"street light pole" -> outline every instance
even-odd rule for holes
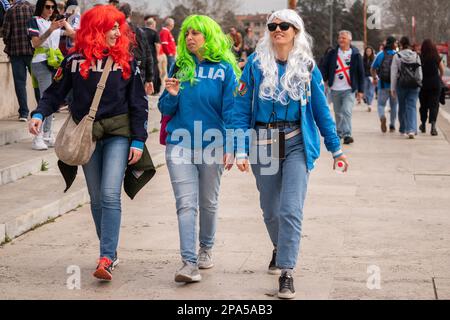
[[[334,15],[333,10],[334,0],[331,0],[330,3],[330,36],[329,34],[330,47],[333,47],[333,13]]]

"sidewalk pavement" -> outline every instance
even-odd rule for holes
[[[301,251],[295,276],[297,299],[450,299],[450,194],[450,145],[440,130],[438,137],[421,134],[414,140],[408,140],[396,133],[381,133],[376,113],[368,113],[363,106],[355,106],[353,122],[355,143],[344,147],[350,161],[350,171],[345,175],[333,173],[331,156],[324,149],[311,178],[305,207]],[[121,263],[115,271],[113,283],[99,283],[91,275],[94,270],[99,247],[88,205],[22,236],[0,248],[0,299],[276,299],[278,277],[266,273],[272,250],[259,207],[258,196],[252,174],[242,174],[235,168],[223,176],[220,199],[220,210],[214,255],[215,267],[202,272],[203,280],[197,284],[179,285],[173,281],[174,273],[180,264],[178,234],[175,206],[167,169],[164,165],[145,189],[132,201],[123,195],[123,215],[119,253]],[[81,290],[69,290],[65,284],[74,277],[67,271],[81,269]]]

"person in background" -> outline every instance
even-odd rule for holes
[[[174,20],[171,18],[167,18],[164,23],[164,25],[159,34],[163,53],[167,56],[167,72],[168,74],[175,64],[175,58],[177,50],[175,40],[171,32],[174,28]]]
[[[423,75],[423,85],[420,91],[419,97],[420,101],[420,117],[421,123],[419,128],[422,133],[426,133],[426,124],[427,119],[431,125],[431,135],[434,136],[438,135],[436,127],[437,116],[439,111],[439,100],[441,92],[441,79],[444,75],[445,67],[443,60],[440,56],[435,45],[430,38],[423,41],[421,48],[421,56]]]
[[[386,40],[383,51],[379,52],[374,61],[371,68],[371,72],[374,86],[377,86],[378,94],[378,114],[380,121],[380,126],[383,133],[387,132],[387,121],[385,111],[388,100],[390,105],[390,119],[389,132],[395,132],[395,125],[397,117],[398,102],[397,97],[391,95],[391,68],[393,59],[397,49],[396,40],[393,36],[389,36]]]
[[[251,27],[247,27],[245,30],[244,45],[244,50],[246,54],[246,57],[249,57],[255,50],[256,46],[258,42],[258,39],[253,30]]]
[[[371,112],[372,106],[372,102],[374,97],[375,91],[375,87],[373,84],[373,80],[371,72],[371,67],[375,59],[375,53],[373,48],[369,46],[365,50],[363,58],[365,78],[364,85],[364,102],[366,103],[368,112]]]
[[[158,60],[158,54],[161,49],[161,45],[159,35],[156,29],[156,22],[154,18],[150,17],[145,17],[145,25],[143,29],[144,34],[150,47],[153,59],[153,74],[154,94],[159,94],[161,87],[161,82],[159,65]]]
[[[243,38],[241,33],[237,31],[237,28],[235,27],[231,27],[230,30],[229,36],[231,37],[233,44],[233,51],[236,57],[239,58],[241,55],[243,48]]]
[[[362,58],[357,48],[351,45],[352,36],[351,31],[343,30],[339,32],[338,42],[338,46],[330,51],[322,67],[322,73],[325,81],[331,89],[331,93],[334,109],[338,135],[343,139],[343,144],[350,144],[354,142],[352,135],[352,113],[356,98],[359,103],[362,99],[364,94],[364,70]]]
[[[31,74],[31,63],[33,56],[33,49],[29,40],[27,32],[27,27],[28,21],[32,18],[34,10],[33,6],[27,1],[15,1],[10,9],[6,11],[4,18],[4,22],[2,30],[2,35],[5,46],[4,52],[8,55],[11,63],[13,77],[16,96],[19,104],[18,117],[19,121],[26,122],[28,118],[29,111],[26,86],[27,80],[27,71]],[[40,95],[36,95],[36,101],[39,100]]]
[[[153,58],[150,47],[146,38],[142,30],[136,26],[131,22],[131,18],[132,12],[131,5],[127,3],[121,3],[118,10],[125,14],[126,20],[132,32],[133,32],[136,43],[132,50],[135,61],[137,62],[141,77],[146,91],[148,95],[152,95],[154,91],[153,82]]]
[[[79,6],[78,5],[78,1],[76,0],[68,0],[66,4],[66,13],[67,21],[69,24],[75,31],[78,30],[80,24],[81,14],[81,10]],[[69,38],[67,38],[66,47],[70,50],[74,45],[73,39]]]
[[[28,36],[30,37],[32,45],[34,49],[34,55],[32,59],[32,72],[37,80],[41,97],[47,88],[51,85],[54,74],[64,58],[59,48],[61,36],[75,37],[75,32],[64,18],[58,17],[57,6],[55,0],[38,0],[33,18],[29,21],[28,28]],[[37,150],[47,150],[48,147],[53,147],[55,142],[55,138],[52,131],[53,116],[45,118],[42,130],[33,138],[32,149]]]
[[[405,134],[410,139],[414,139],[417,132],[417,111],[416,106],[423,78],[422,67],[420,56],[416,52],[412,51],[410,41],[408,37],[402,37],[400,41],[401,50],[394,56],[391,69],[391,95],[397,97],[399,105],[399,109],[398,113],[400,125],[399,132]]]

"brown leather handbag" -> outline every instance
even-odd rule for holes
[[[96,147],[96,143],[92,135],[94,121],[107,79],[113,63],[113,59],[109,55],[101,77],[99,82],[88,114],[77,124],[73,119],[71,114],[69,114],[58,134],[55,143],[55,151],[59,160],[69,165],[76,166],[86,164],[90,159]]]

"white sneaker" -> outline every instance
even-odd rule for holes
[[[52,131],[48,131],[43,133],[43,139],[45,143],[46,143],[49,148],[54,147],[55,143],[55,137]]]
[[[25,117],[19,117],[19,121],[22,122],[26,122],[29,120]]]
[[[39,136],[34,137],[32,143],[32,149],[35,150],[47,150],[48,148],[47,144],[45,143],[43,138],[42,135],[37,135]]]
[[[203,247],[201,248],[200,248],[198,256],[198,265],[199,269],[209,269],[213,267],[214,265],[212,258],[212,249],[208,249],[208,248]]]

